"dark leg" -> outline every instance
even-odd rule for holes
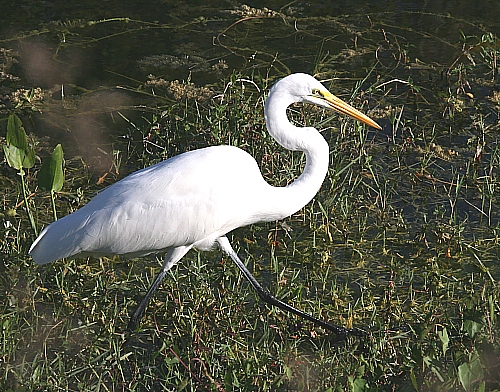
[[[264,302],[295,314],[337,334],[345,336],[347,335],[362,336],[366,333],[358,328],[348,329],[328,323],[304,312],[278,299],[261,286],[239,258],[236,253],[232,248],[226,236],[224,236],[217,240],[222,250],[227,253],[236,264],[245,277],[256,291],[259,296]]]
[[[167,273],[187,252],[192,247],[176,247],[178,248],[173,248],[168,251],[165,257],[165,260],[163,264],[162,269],[155,279],[153,283],[146,294],[143,298],[133,314],[128,324],[127,330],[132,331],[136,330],[139,323],[150,300]]]

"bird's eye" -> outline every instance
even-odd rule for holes
[[[315,96],[319,97],[323,97],[323,94],[321,90],[316,88],[315,88],[312,90],[312,94]]]

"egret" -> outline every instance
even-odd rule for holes
[[[293,313],[340,335],[362,334],[357,328],[350,329],[330,324],[300,310],[276,298],[261,286],[234,251],[226,235],[236,228],[256,223],[280,220],[298,211],[310,201],[318,191],[327,173],[329,161],[329,145],[314,127],[297,127],[288,121],[287,108],[295,102],[309,103],[342,113],[380,130],[379,125],[367,116],[329,92],[318,80],[308,74],[296,73],[277,81],[269,92],[264,109],[265,122],[269,133],[281,145],[289,150],[304,152],[306,159],[305,167],[299,177],[287,186],[274,188],[265,181],[254,158],[242,149],[226,145],[213,146],[184,153],[133,173],[98,193],[87,205],[47,226],[30,247],[29,253],[36,263],[43,264],[63,258],[92,255],[96,256],[117,255],[137,257],[149,254],[167,252],[161,270],[132,316],[128,326],[129,330],[135,330],[151,298],[167,273],[190,249],[212,250],[216,245],[232,259],[262,300],[271,305]]]

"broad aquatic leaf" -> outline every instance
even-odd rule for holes
[[[473,306],[469,305],[467,310],[464,311],[463,318],[463,330],[470,336],[468,337],[474,338],[477,333],[481,331],[484,325],[484,320],[481,313]]]
[[[22,163],[25,155],[24,152],[17,147],[13,145],[4,145],[3,147],[6,159],[9,166],[17,170],[22,170]]]
[[[22,122],[17,115],[11,114],[8,119],[7,130],[7,135],[6,140],[8,145],[12,145],[18,148],[22,151],[26,152],[28,148],[27,138],[26,133],[22,125]]]
[[[28,168],[28,169],[33,167],[35,163],[35,153],[33,148],[32,147],[28,147],[27,151],[25,151],[25,155],[23,160],[22,163],[23,168]]]
[[[350,390],[353,392],[363,392],[367,390],[368,385],[367,381],[361,378],[356,378],[355,380],[352,376],[348,376],[348,380],[350,384]]]
[[[63,150],[61,144],[58,144],[54,149],[51,155],[44,161],[40,170],[38,174],[38,184],[41,189],[50,191],[57,192],[61,190],[64,182],[63,161]]]
[[[463,322],[463,328],[472,339],[476,334],[476,333],[480,332],[482,328],[482,324],[472,319],[465,319]]]
[[[458,377],[461,384],[466,391],[474,391],[473,384],[474,384],[482,380],[484,376],[479,356],[473,355],[469,362],[465,362],[458,367]]]
[[[6,158],[9,165],[17,170],[22,171],[23,168],[30,168],[34,166],[35,160],[35,156],[34,149],[28,145],[27,137],[21,121],[16,115],[12,114],[8,119],[6,140],[7,144],[4,148]]]

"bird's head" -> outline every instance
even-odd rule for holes
[[[342,114],[349,116],[377,129],[382,129],[377,123],[361,112],[331,93],[316,79],[310,75],[301,73],[296,73],[288,76],[282,79],[273,86],[273,90],[290,96],[290,102],[304,102],[320,106],[328,109],[332,109]]]

